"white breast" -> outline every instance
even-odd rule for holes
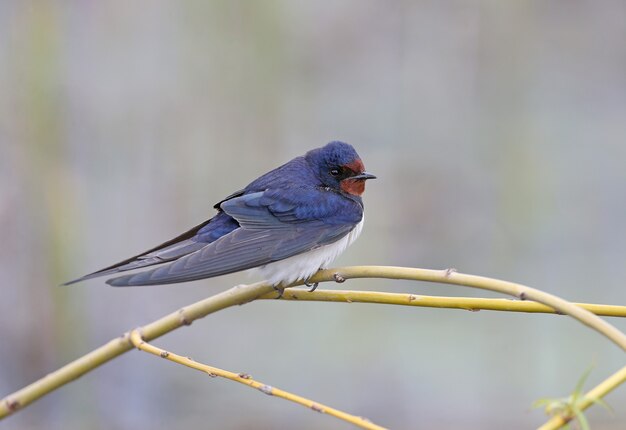
[[[307,280],[320,269],[327,268],[330,263],[358,238],[361,232],[364,221],[364,216],[361,221],[345,236],[336,242],[322,246],[313,250],[253,269],[254,275],[263,278],[273,285],[277,285],[281,283],[285,285],[291,284],[297,280]]]

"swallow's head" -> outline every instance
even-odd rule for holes
[[[312,150],[307,153],[305,157],[308,162],[316,173],[320,181],[324,186],[353,195],[360,196],[364,191],[366,179],[375,179],[375,176],[365,171],[364,164],[352,146],[346,143],[337,141],[333,141],[323,147]]]

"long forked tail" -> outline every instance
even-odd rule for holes
[[[134,256],[122,261],[94,272],[62,284],[61,285],[69,285],[97,277],[104,276],[160,264],[172,261],[206,246],[207,242],[197,240],[196,235],[198,231],[208,224],[212,220],[208,220],[173,239],[172,239],[138,255]]]

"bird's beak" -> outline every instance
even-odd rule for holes
[[[366,172],[363,172],[359,174],[351,177],[348,179],[359,179],[363,180],[372,179],[376,179],[376,176],[370,173]]]

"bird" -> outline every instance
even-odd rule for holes
[[[365,171],[364,164],[354,148],[349,143],[333,141],[324,146],[307,152],[257,178],[244,188],[229,195],[214,205],[217,212],[213,217],[174,238],[135,256],[63,284],[68,285],[101,276],[114,275],[132,270],[158,266],[151,269],[108,279],[106,283],[115,287],[171,284],[210,278],[253,268],[265,280],[277,289],[301,280],[314,291],[318,284],[311,285],[308,281],[317,271],[325,268],[360,235],[364,221],[364,208],[362,198],[366,181],[377,177]]]

